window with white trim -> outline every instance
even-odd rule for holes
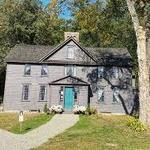
[[[76,76],[76,66],[72,65],[67,65],[69,66],[65,66],[65,75],[68,76],[68,75],[72,76]]]
[[[98,69],[98,77],[103,77],[104,73],[104,67],[103,66],[99,66]]]
[[[113,67],[112,69],[113,75],[116,79],[119,77],[119,68],[117,67]]]
[[[43,76],[47,76],[48,74],[48,66],[46,65],[42,65],[41,68],[41,75]]]
[[[47,86],[45,85],[40,85],[40,89],[39,98],[40,101],[45,101],[47,98]]]
[[[24,84],[22,90],[22,100],[27,101],[29,100],[29,84]]]
[[[98,101],[100,102],[104,102],[104,89],[100,88],[98,90],[98,94],[97,92],[98,96]]]
[[[29,64],[25,64],[24,73],[24,75],[30,75],[31,73],[31,65]]]
[[[118,88],[114,88],[113,91],[113,103],[119,103],[120,102],[119,95],[119,89]]]
[[[74,46],[69,46],[67,49],[67,58],[72,59],[74,59],[74,51],[75,53],[74,48],[75,50]]]

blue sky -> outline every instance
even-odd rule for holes
[[[59,16],[62,18],[67,19],[71,19],[71,15],[69,10],[66,8],[62,9],[65,11]],[[49,0],[41,0],[45,6],[46,5],[51,1]]]

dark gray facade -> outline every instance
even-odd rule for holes
[[[133,107],[134,103],[134,97],[132,85],[132,72],[131,57],[126,49],[118,49],[114,49],[88,48],[84,48],[76,41],[72,38],[70,38],[61,44],[55,47],[34,46],[24,45],[19,45],[12,49],[10,53],[6,58],[7,66],[5,89],[4,98],[4,110],[43,110],[44,105],[48,104],[49,107],[53,105],[62,105],[64,108],[65,100],[65,88],[69,87],[73,89],[73,105],[81,105],[88,106],[96,108],[100,112],[123,113],[130,113]],[[30,66],[30,75],[24,75],[26,63]],[[41,75],[41,70],[43,65],[47,66],[47,75]],[[23,95],[27,96],[27,99],[25,101]],[[28,85],[28,89],[26,86],[23,85]],[[41,99],[41,95],[43,96]]]

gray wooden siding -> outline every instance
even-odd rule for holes
[[[53,65],[48,65],[48,76],[41,76],[41,65],[31,65],[31,76],[24,76],[24,64],[8,64],[7,66],[6,81],[5,85],[4,102],[4,110],[32,110],[43,109],[46,102],[50,106],[55,104],[56,105],[60,104],[63,105],[63,101],[60,102],[60,96],[59,94],[60,86],[49,86],[48,84],[53,81],[61,78],[65,77],[65,66]],[[90,98],[90,104],[92,107],[96,107],[99,111],[104,112],[124,113],[124,109],[121,103],[115,104],[112,103],[113,92],[111,87],[109,83],[103,80],[97,78],[97,67],[76,66],[76,76],[81,79],[89,83],[93,93],[93,97]],[[70,42],[60,50],[48,59],[55,60],[65,60],[69,61],[67,58],[67,45],[73,45],[76,47],[75,54],[75,60],[78,61],[88,60],[93,61],[72,42]],[[131,110],[133,105],[133,99],[134,99],[132,91],[132,87],[130,84],[127,89],[119,91],[124,100],[126,104],[127,108]],[[82,87],[78,96],[78,100],[75,104],[83,105],[87,105],[88,97],[88,92],[87,87]],[[47,101],[39,102],[39,90],[40,84],[46,84],[48,88],[47,97]],[[26,83],[30,83],[29,102],[22,102],[22,85]],[[104,95],[105,99],[104,103],[98,102],[97,96],[97,91],[98,85],[104,87]],[[122,68],[122,73],[125,77],[125,81],[128,77],[128,80],[133,78],[129,70],[125,68]],[[119,82],[119,80],[114,78],[110,78],[112,84],[116,86]]]
[[[56,53],[51,56],[48,60],[61,60],[70,61],[68,60],[74,61],[72,60],[77,61],[89,61],[87,62],[91,61],[90,62],[94,60],[90,60],[92,59],[84,53],[72,40],[71,42],[70,42],[61,49]],[[74,56],[75,56],[74,59],[68,59],[67,56],[67,48],[70,46],[74,46],[74,51],[75,49]]]

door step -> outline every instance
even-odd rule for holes
[[[71,111],[64,111],[63,114],[73,114],[73,112]]]

